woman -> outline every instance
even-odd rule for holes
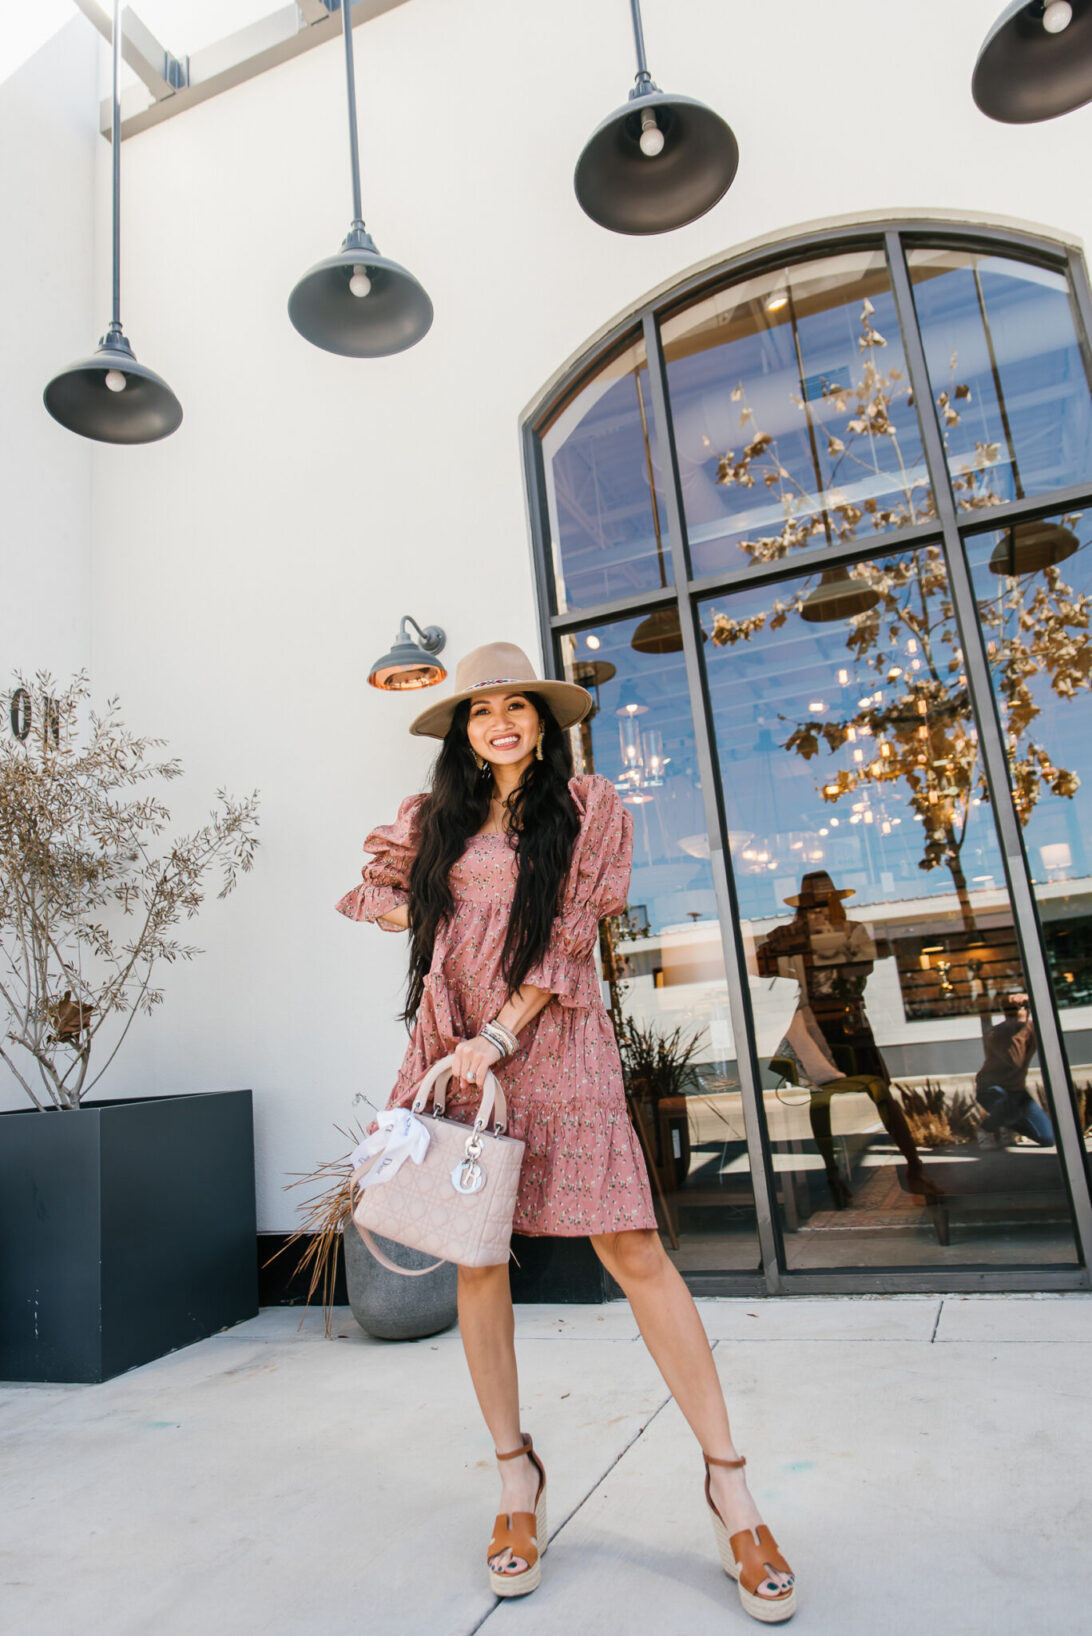
[[[756,967],[761,976],[792,975],[800,982],[800,1000],[785,1040],[814,1088],[808,1108],[814,1140],[824,1164],[834,1207],[842,1211],[854,1202],[850,1185],[839,1169],[832,1126],[832,1095],[859,1092],[869,1095],[886,1130],[907,1163],[906,1188],[929,1199],[940,1197],[940,1188],[927,1177],[902,1107],[892,1092],[890,1076],[865,1011],[864,996],[867,982],[880,951],[867,924],[850,921],[842,901],[856,894],[854,889],[837,889],[826,870],[805,872],[799,892],[783,900],[796,911],[791,923],[774,928],[756,951]]]
[[[706,1455],[706,1494],[725,1571],[738,1580],[743,1607],[763,1622],[780,1622],[796,1610],[792,1575],[749,1494],[705,1332],[690,1293],[663,1250],[656,1228],[645,1166],[628,1117],[617,1049],[593,962],[599,920],[625,906],[630,872],[632,822],[608,780],[573,776],[567,728],[585,717],[593,701],[583,688],[539,679],[520,648],[497,642],[471,652],[458,665],[454,696],[417,716],[410,731],[442,739],[429,793],[403,801],[396,822],[368,835],[363,883],[337,905],[344,915],[411,932],[407,1019],[414,1029],[389,1106],[407,1105],[428,1067],[443,1055],[455,1057],[447,1112],[472,1121],[486,1071],[497,1066],[508,1102],[510,1132],[527,1143],[513,1227],[524,1234],[590,1237],[595,1252],[629,1299],[645,1342]],[[500,1461],[501,1505],[488,1551],[489,1579],[496,1594],[519,1597],[538,1586],[545,1543],[544,1468],[520,1425],[513,1314],[507,1265],[457,1269],[460,1330],[475,1391]]]

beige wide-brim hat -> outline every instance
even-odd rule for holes
[[[500,691],[533,692],[545,699],[558,725],[567,728],[581,721],[592,708],[593,701],[589,691],[572,683],[540,679],[527,655],[517,646],[502,641],[476,648],[461,659],[456,670],[454,695],[431,706],[416,717],[409,728],[412,734],[443,739],[450,727],[456,707],[464,700]]]

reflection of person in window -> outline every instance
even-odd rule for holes
[[[851,889],[838,890],[825,870],[805,873],[799,893],[784,900],[797,911],[791,923],[774,929],[755,952],[760,976],[794,976],[800,984],[800,999],[786,1040],[813,1089],[809,1109],[814,1141],[823,1159],[835,1207],[844,1209],[851,1200],[850,1188],[837,1165],[831,1119],[831,1097],[836,1094],[862,1090],[872,1098],[884,1126],[907,1163],[907,1184],[910,1191],[929,1195],[939,1190],[926,1177],[902,1108],[892,1093],[889,1073],[876,1043],[864,1007],[864,991],[875,961],[890,953],[885,944],[878,948],[868,925],[849,921],[841,900],[854,895]]]
[[[1054,1134],[1049,1116],[1026,1089],[1027,1072],[1038,1048],[1025,994],[1009,994],[1003,1001],[1004,1020],[986,1036],[984,1062],[976,1077],[976,1098],[987,1114],[977,1133],[978,1145],[986,1150],[1003,1146],[1002,1132],[1007,1129],[1026,1136],[1043,1147],[1054,1145]]]

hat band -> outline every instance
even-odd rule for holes
[[[470,685],[469,691],[485,687],[506,684],[517,684],[527,681],[527,678],[496,677],[498,678],[487,678]],[[537,678],[530,678],[531,681],[537,681]]]

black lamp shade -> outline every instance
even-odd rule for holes
[[[708,106],[691,98],[656,91],[636,96],[602,122],[585,145],[575,168],[574,183],[577,199],[585,213],[598,224],[616,232],[638,235],[669,231],[699,218],[723,196],[733,181],[738,165],[738,145],[730,126]],[[641,151],[642,114],[652,111],[663,137],[663,150],[652,158]]]
[[[98,441],[126,445],[153,442],[172,434],[183,420],[182,407],[167,383],[148,367],[137,361],[126,338],[121,333],[108,333],[92,356],[73,364],[49,381],[42,396],[47,411],[67,430]],[[125,376],[125,389],[115,392],[106,385],[107,373],[117,372]]]
[[[1057,524],[1045,520],[1020,523],[1003,531],[989,559],[989,569],[999,576],[1018,577],[1056,565],[1073,555],[1079,548],[1079,541],[1073,532]]]
[[[658,655],[683,651],[683,638],[677,608],[670,606],[655,610],[639,623],[631,638],[630,646],[636,652]],[[642,706],[636,712],[625,711],[626,714],[642,713],[648,707]],[[708,641],[708,634],[701,628],[701,637],[704,642]]]
[[[376,357],[394,354],[413,346],[428,332],[433,320],[433,304],[424,289],[405,268],[379,254],[370,235],[353,229],[336,255],[316,264],[297,282],[287,305],[293,327],[311,343],[330,352],[352,357]],[[365,296],[356,296],[349,287],[356,269],[363,269],[372,287]]]
[[[800,617],[810,623],[831,623],[867,613],[880,601],[879,593],[869,586],[851,578],[846,569],[835,567],[823,571],[819,584],[806,598],[800,608]]]
[[[1071,0],[1072,20],[1060,33],[1048,33],[1043,26],[1042,0],[1014,0],[997,20],[981,48],[972,79],[972,97],[981,111],[997,121],[1018,124],[1036,122],[1062,115],[1092,100],[1092,0]]]

